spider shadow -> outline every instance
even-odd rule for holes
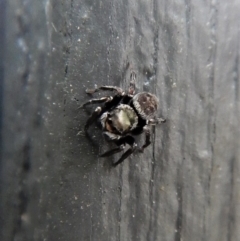
[[[100,166],[103,166],[104,170],[109,172],[112,168],[114,168],[112,164],[114,161],[114,156],[104,157],[100,157],[100,156],[103,152],[103,150],[109,150],[115,147],[116,147],[116,145],[110,141],[110,142],[106,140],[107,139],[103,136],[100,122],[96,121],[86,132],[82,127],[78,130],[79,141],[77,142],[82,143],[84,138],[86,140],[84,144],[85,145],[89,147],[86,149],[91,149],[92,154],[96,156],[95,160],[98,159],[99,161],[104,163],[100,163]],[[97,163],[96,163],[92,165],[97,165]]]
[[[123,152],[119,154],[113,155],[106,157],[101,157],[101,154],[105,151],[110,150],[116,147],[116,145],[112,142],[107,141],[104,137],[104,136],[99,133],[101,133],[96,127],[97,134],[93,136],[88,132],[85,132],[85,136],[89,144],[91,144],[93,151],[100,164],[106,172],[109,172],[115,168],[113,165],[114,162],[116,162],[116,158],[119,159]]]
[[[105,170],[105,171],[109,172],[117,167],[115,166],[112,165],[121,157],[121,156],[123,152],[122,152],[105,157],[100,157],[100,155],[106,151],[108,151],[112,149],[117,147],[117,145],[110,141],[106,140],[103,136],[104,144],[101,149],[101,153],[99,153],[99,159],[102,160],[103,160],[103,167]]]

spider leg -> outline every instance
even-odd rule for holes
[[[150,125],[154,125],[166,122],[166,120],[161,118],[156,118],[158,119],[151,119],[147,121],[147,126],[146,124],[143,128],[144,133],[145,131],[145,142],[143,146],[138,150],[141,152],[143,152],[145,148],[149,146],[151,144],[150,137],[151,139]]]
[[[143,152],[145,148],[149,146],[151,143],[150,139],[151,135],[149,126],[146,125],[146,127],[145,125],[143,129],[145,133],[145,142],[143,146],[138,150],[141,152]]]
[[[92,94],[97,92],[101,90],[106,91],[117,91],[117,93],[122,95],[123,94],[124,94],[123,90],[119,87],[115,86],[101,86],[101,87],[94,89],[87,89],[86,92],[88,94]]]
[[[130,86],[128,92],[129,95],[134,95],[135,91],[136,76],[136,74],[133,70],[130,75]]]
[[[108,111],[119,104],[123,98],[123,96],[118,94],[114,96],[112,96],[110,101],[105,102],[102,113]]]
[[[123,153],[123,154],[118,161],[113,163],[113,166],[116,166],[121,163],[133,153],[137,148],[137,144],[135,143],[135,139],[134,142],[127,151]]]
[[[120,102],[123,97],[119,95],[117,95],[113,97],[105,97],[98,99],[93,99],[92,103],[96,103],[103,102],[105,101],[105,105],[102,107],[97,107],[95,110],[88,119],[84,127],[84,130],[87,131],[90,126],[105,112],[106,112],[115,106]],[[81,106],[81,107],[85,106],[89,104],[91,104],[91,100]]]
[[[154,125],[164,123],[166,122],[166,119],[160,118],[156,118],[154,119],[149,119],[147,122],[148,125]]]
[[[84,130],[87,131],[90,125],[92,125],[99,117],[101,115],[102,109],[101,107],[97,107],[90,117],[88,119],[84,127]]]
[[[112,100],[113,98],[110,96],[106,96],[108,97],[104,97],[97,99],[92,99],[86,102],[79,107],[77,108],[80,109],[86,106],[91,104],[95,104],[99,103],[108,102]]]
[[[116,166],[121,163],[127,158],[136,150],[137,146],[136,142],[135,141],[134,137],[133,137],[129,135],[128,136],[122,137],[114,142],[118,145],[127,144],[131,147],[125,152],[124,152],[118,161],[113,163],[113,166]]]
[[[113,166],[116,166],[121,163],[135,151],[137,147],[137,143],[136,145],[135,140],[132,136],[126,136],[122,137],[119,135],[118,135],[108,132],[103,133],[112,141],[115,142],[116,145],[118,145],[118,147],[110,150],[100,155],[100,157],[103,157],[112,155],[124,150],[125,146],[125,144],[129,144],[130,146],[130,148],[125,152],[122,155],[118,161],[113,163]]]
[[[124,150],[125,146],[125,142],[122,140],[125,138],[123,138],[119,135],[106,131],[104,133],[105,137],[107,140],[108,141],[116,142],[114,143],[119,146],[115,148],[105,152],[98,156],[103,157],[110,156],[119,152],[123,150]]]

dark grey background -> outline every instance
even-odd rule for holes
[[[0,241],[53,241],[57,240],[122,241],[137,240],[162,241],[238,241],[240,236],[240,135],[239,131],[240,113],[239,93],[240,19],[240,0],[223,1],[157,0],[94,0],[18,0],[0,1],[1,20],[0,29],[2,43],[0,49],[1,104],[0,108],[1,124],[1,172]],[[104,84],[128,87],[131,68],[137,72],[137,89],[152,92],[159,97],[161,107],[158,114],[167,119],[167,123],[153,129],[152,145],[141,155],[134,155],[117,168],[110,168],[113,158],[99,159],[98,153],[111,147],[103,141],[100,131],[93,127],[90,132],[93,137],[92,142],[83,135],[77,136],[90,113],[76,110],[81,103],[89,99],[84,92],[85,88]]]

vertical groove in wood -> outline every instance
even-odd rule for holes
[[[209,3],[204,1],[123,0],[107,1],[80,0],[58,1],[54,0],[38,1],[18,1],[10,0],[7,4],[4,26],[0,25],[4,30],[4,73],[2,111],[1,181],[1,218],[0,239],[4,241],[13,240],[107,240],[178,241],[183,240],[236,241],[240,235],[239,176],[240,172],[239,133],[240,108],[239,101],[239,45],[240,31],[239,26],[240,0],[223,3],[216,0]],[[160,100],[160,109],[158,115],[167,119],[166,123],[154,128],[151,146],[142,154],[133,155],[116,168],[111,168],[111,162],[115,157],[100,159],[98,153],[112,146],[104,141],[100,131],[93,126],[89,132],[91,140],[80,131],[92,109],[81,111],[76,110],[81,103],[89,99],[83,90],[99,85],[118,85],[127,89],[132,68],[137,72],[137,90],[154,92]],[[140,136],[136,142],[144,142]]]

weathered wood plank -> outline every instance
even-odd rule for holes
[[[240,119],[239,90],[239,50],[240,31],[239,27],[240,1],[234,0],[223,3],[219,1],[177,1],[173,0],[105,1],[17,1],[9,0],[7,4],[4,31],[5,35],[4,76],[2,115],[1,157],[1,216],[0,239],[4,241],[15,240],[157,240],[183,240],[236,241],[240,235],[240,155],[239,151],[240,143],[239,123]],[[152,145],[141,155],[134,155],[116,168],[111,167],[112,158],[99,159],[98,153],[110,147],[104,142],[98,128],[91,128],[92,142],[83,135],[76,135],[82,128],[89,113],[75,110],[80,104],[88,99],[84,92],[85,88],[105,84],[128,88],[130,69],[137,71],[137,89],[156,93],[162,105],[158,115],[167,118],[167,123],[153,129]],[[138,137],[138,142],[144,141]]]

